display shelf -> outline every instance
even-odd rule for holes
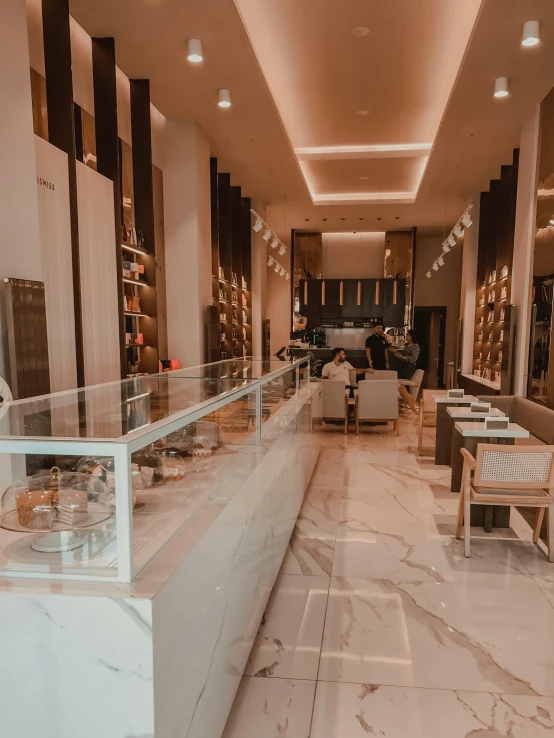
[[[122,277],[123,282],[127,284],[130,284],[134,286],[148,287],[152,287],[151,286],[148,282],[137,280],[133,280],[126,277]]]
[[[141,249],[137,246],[125,243],[121,243],[121,248],[129,252],[142,256],[151,256],[145,249]]]

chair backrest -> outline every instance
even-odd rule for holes
[[[477,444],[476,467],[474,478],[474,486],[488,488],[519,489],[554,488],[554,446],[504,446],[493,444]]]
[[[6,381],[0,376],[0,407],[4,403],[11,402],[13,399],[12,393]]]
[[[365,372],[365,380],[376,380],[380,381],[385,380],[398,380],[398,375],[396,371],[388,370],[376,370],[373,372]]]
[[[322,379],[322,417],[332,419],[344,419],[346,410],[345,403],[346,391],[344,383],[340,381],[326,379]]]
[[[373,380],[367,381],[363,380],[358,383],[358,418],[361,420],[396,420],[398,417],[398,383],[396,379],[389,380]]]
[[[424,375],[424,370],[420,369],[416,369],[412,377],[412,381],[415,383],[414,386],[409,387],[408,389],[415,403],[417,401],[421,386]]]

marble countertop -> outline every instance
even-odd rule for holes
[[[446,395],[442,394],[433,394],[432,398],[435,403],[448,403],[453,405],[456,404],[465,404],[473,402],[478,402],[478,398],[474,396],[470,395],[466,395],[460,398],[451,398]]]
[[[502,438],[529,438],[529,433],[527,430],[515,423],[509,423],[509,430],[493,429],[486,429],[483,423],[457,423],[455,425],[455,429],[465,437]]]
[[[489,417],[504,417],[505,413],[497,408],[492,408],[488,411],[482,412],[471,412],[471,410],[465,409],[461,409],[458,407],[448,407],[447,412],[450,416],[456,419],[469,419],[473,418],[477,419],[481,419]]]

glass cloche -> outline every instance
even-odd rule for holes
[[[58,467],[53,467],[49,474],[29,477],[21,481],[16,482],[6,489],[1,499],[1,527],[14,531],[31,532],[65,531],[93,526],[106,520],[112,516],[114,509],[110,492],[102,480],[86,473],[70,472],[61,472]]]

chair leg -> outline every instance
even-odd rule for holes
[[[344,434],[347,435],[348,431],[349,409],[348,398],[346,398],[345,403],[345,417],[344,430]]]
[[[542,507],[537,509],[537,514],[535,526],[532,540],[534,543],[538,542],[544,518],[545,513],[545,509],[546,508]]]
[[[464,497],[464,557],[469,558],[470,556],[470,527],[471,509],[470,494],[465,492]]]
[[[463,487],[460,494],[457,522],[456,535],[455,538],[460,539],[462,535],[462,529],[464,521],[464,497],[465,495]]]
[[[554,562],[554,515],[552,509],[552,503],[548,508],[547,512],[548,530],[548,559],[550,562]]]

